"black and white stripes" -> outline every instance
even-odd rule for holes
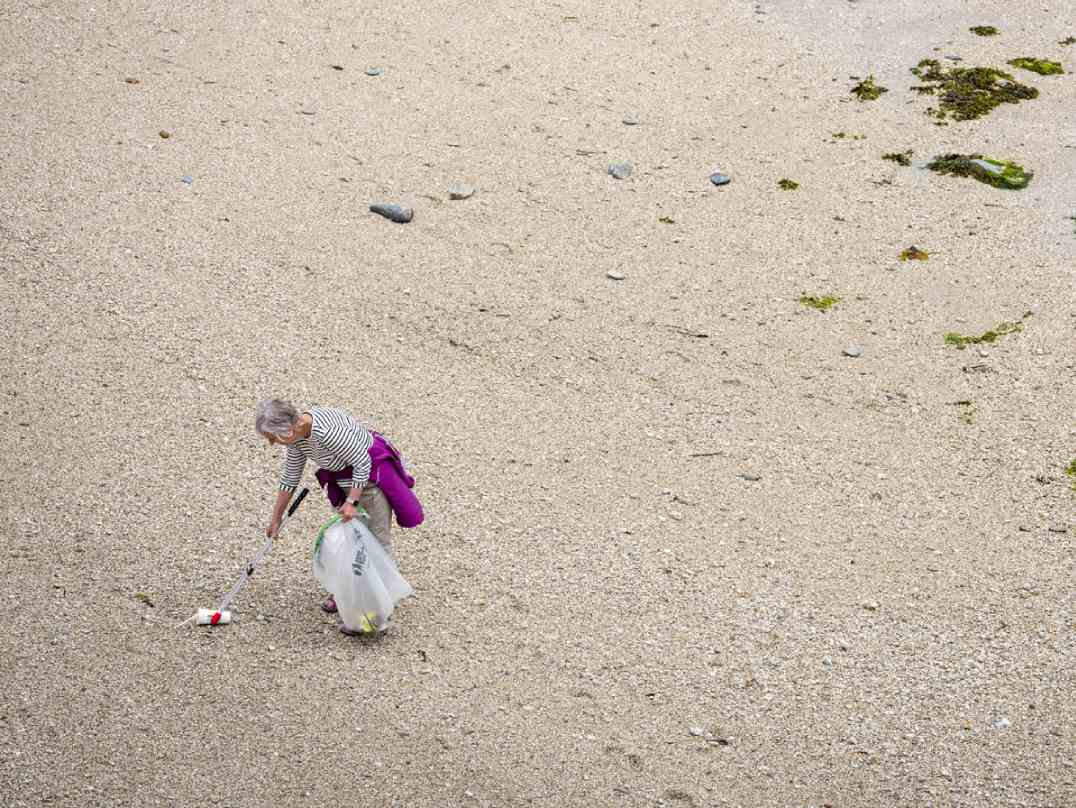
[[[311,435],[288,446],[279,490],[293,491],[300,481],[307,459],[313,460],[318,467],[330,471],[338,471],[349,466],[353,466],[352,487],[361,488],[367,483],[370,473],[369,449],[373,439],[368,429],[341,409],[323,407],[313,407],[305,411],[312,417]]]

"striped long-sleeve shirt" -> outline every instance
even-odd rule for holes
[[[361,488],[368,482],[371,464],[369,454],[372,438],[369,430],[347,413],[336,408],[313,407],[306,411],[312,418],[311,436],[288,445],[280,485],[281,491],[293,491],[299,483],[307,460],[313,460],[318,467],[330,471],[339,471],[349,466],[353,466],[352,487]]]

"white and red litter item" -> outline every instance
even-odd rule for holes
[[[199,608],[194,616],[195,624],[213,626],[230,624],[233,615],[227,608],[248,580],[254,573],[257,566],[271,549],[274,538],[270,537],[256,556],[246,566],[243,572],[232,588],[225,596],[215,611],[204,608]],[[309,488],[303,488],[289,508],[277,532],[279,534],[285,526],[309,492]]]

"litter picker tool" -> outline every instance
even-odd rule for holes
[[[215,626],[219,624],[227,624],[231,622],[231,613],[227,608],[255,571],[257,566],[271,549],[273,542],[273,537],[269,537],[264,545],[258,553],[246,566],[239,578],[229,592],[225,595],[215,612],[205,608],[199,608],[194,618],[197,625],[206,625]],[[277,531],[277,536],[283,530],[287,523],[309,492],[309,488],[303,488],[295,500],[288,509],[284,519]]]

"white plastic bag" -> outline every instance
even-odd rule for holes
[[[354,518],[344,523],[337,515],[321,529],[314,551],[313,568],[315,577],[334,596],[341,620],[347,629],[369,633],[384,631],[397,603],[413,593],[413,589],[400,574],[394,562],[360,518]]]

